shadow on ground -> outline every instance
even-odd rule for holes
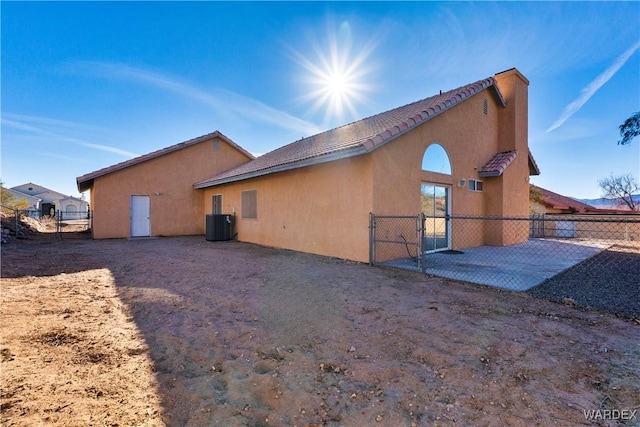
[[[635,323],[534,298],[529,295],[424,276],[418,273],[371,267],[357,263],[234,242],[206,242],[201,236],[163,239],[60,242],[3,249],[2,277],[51,276],[107,268],[114,279],[119,298],[144,338],[155,371],[165,424],[173,426],[223,425],[227,426],[264,425],[375,425],[492,424],[525,425],[563,423],[574,425],[585,424],[583,409],[598,409],[604,402],[610,410],[637,407],[640,393],[640,331]]]

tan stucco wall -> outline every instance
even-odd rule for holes
[[[518,155],[504,173],[498,184],[502,186],[502,206],[498,209],[491,209],[492,205],[488,205],[487,215],[494,215],[510,217],[525,217],[529,215],[529,159],[528,136],[528,80],[515,69],[496,75],[496,81],[506,101],[508,107],[503,110],[504,119],[499,121],[499,147],[500,151],[517,149]],[[487,238],[487,244],[504,245],[509,245],[526,241],[529,235],[529,228],[525,220],[510,226],[508,230],[502,230]]]
[[[204,191],[204,204],[206,213],[212,213],[212,195],[222,194],[223,214],[236,214],[236,228],[238,240],[262,245],[367,262],[369,254],[368,241],[368,226],[372,195],[371,156],[364,156],[330,162],[210,188]],[[257,190],[257,219],[241,219],[241,191]]]
[[[421,212],[420,199],[421,182],[440,184],[450,187],[450,213],[456,216],[465,215],[483,216],[494,210],[501,210],[505,207],[502,200],[503,192],[502,177],[480,178],[477,171],[498,152],[499,136],[498,120],[504,109],[498,102],[494,94],[486,90],[443,114],[375,151],[372,155],[375,159],[375,188],[373,212],[383,215],[416,215]],[[440,144],[446,151],[450,159],[452,175],[446,175],[422,171],[422,160],[426,149],[433,143]],[[459,220],[452,229],[452,245],[455,250],[460,240],[467,246],[486,244],[487,238],[484,232],[469,233],[468,228],[476,225]],[[468,179],[483,181],[484,189],[481,193],[468,190]],[[488,102],[488,115],[484,114],[484,100]],[[525,182],[526,172],[521,180]],[[406,249],[399,246],[398,251]]]
[[[201,191],[193,189],[193,184],[248,161],[248,157],[219,138],[214,138],[146,161],[95,179],[91,191],[91,206],[93,217],[93,238],[125,238],[131,236],[130,213],[131,195],[150,195],[151,236],[204,234],[204,209]],[[218,150],[214,149],[213,139],[218,139]]]
[[[507,107],[503,111],[504,120],[500,120],[499,147],[500,151],[511,150],[518,150],[518,156],[507,169],[504,174],[502,182],[504,190],[503,207],[499,214],[505,216],[526,216],[529,212],[529,158],[528,135],[528,80],[515,69],[507,72],[496,75],[497,82],[507,102]]]
[[[238,240],[259,244],[367,262],[369,254],[369,212],[379,215],[418,215],[421,209],[420,195],[422,182],[449,185],[451,190],[451,211],[453,215],[529,216],[529,205],[527,119],[527,81],[516,71],[503,73],[498,81],[507,101],[506,109],[500,102],[492,89],[485,90],[457,105],[453,108],[368,154],[355,157],[210,188],[204,191],[204,206],[207,213],[211,212],[211,196],[223,194],[224,213],[236,213]],[[469,246],[485,244],[501,245],[522,242],[528,238],[528,222],[507,231],[489,221],[483,231],[470,240],[464,224],[452,230],[453,248],[459,239]],[[450,157],[452,172],[451,176],[422,171],[423,152],[433,143],[442,145]],[[518,149],[518,156],[501,177],[480,178],[477,171],[499,152]],[[257,190],[258,204],[258,220],[242,219],[240,213],[241,191]],[[467,185],[469,179],[482,180],[484,192],[469,192]],[[513,120],[513,124],[503,125],[501,120]],[[485,99],[488,105],[488,114],[484,114]],[[399,246],[399,251],[406,252],[406,248]]]
[[[460,187],[456,184],[461,180],[475,179],[483,181],[485,185],[493,178],[485,179],[479,178],[477,171],[496,154],[498,132],[497,128],[498,108],[495,98],[489,91],[484,91],[414,130],[403,135],[373,152],[375,166],[374,179],[376,192],[374,197],[373,212],[382,215],[417,215],[420,211],[420,190],[422,182],[449,185],[452,193],[451,210],[454,215],[484,215],[486,191],[482,193],[469,191],[466,182]],[[422,171],[422,160],[427,147],[437,142],[446,150],[451,163],[452,175],[446,175]],[[488,100],[489,110],[487,117],[483,113],[483,99]]]
[[[507,103],[506,108],[501,105],[492,91],[485,90],[414,130],[402,136],[373,152],[374,164],[374,195],[372,211],[379,215],[417,215],[420,211],[420,187],[422,182],[445,185],[450,188],[450,207],[452,215],[527,217],[529,213],[529,183],[527,105],[528,81],[518,72],[514,70],[496,76],[499,86]],[[484,244],[495,245],[508,245],[523,242],[528,238],[528,225],[527,221],[505,224],[493,221],[484,221],[482,232],[476,232],[477,225],[469,221],[457,221],[451,231],[453,249]],[[451,164],[452,175],[445,175],[422,171],[421,167],[423,155],[428,147],[435,143],[440,144],[448,153]],[[480,177],[477,171],[498,152],[517,150],[518,155],[501,177]],[[467,185],[470,178],[483,181],[484,190],[480,192],[469,191]],[[488,115],[484,114],[484,100],[488,102]],[[403,252],[405,247],[399,247],[398,251]]]

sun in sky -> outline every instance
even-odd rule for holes
[[[371,42],[361,47],[354,47],[351,32],[351,25],[345,20],[339,26],[337,31],[329,31],[325,48],[316,44],[313,49],[314,57],[308,57],[294,50],[294,60],[308,73],[303,79],[308,91],[301,99],[303,103],[311,103],[310,113],[315,114],[324,109],[323,125],[327,125],[336,121],[343,121],[347,116],[351,119],[359,118],[357,106],[367,103],[366,93],[373,89],[372,85],[366,82],[366,77],[374,68],[367,61],[376,45]]]

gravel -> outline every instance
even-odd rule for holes
[[[640,253],[637,246],[615,245],[610,248],[582,262],[527,291],[531,295],[567,304],[583,306],[593,308],[625,317],[640,319]]]

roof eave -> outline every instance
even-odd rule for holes
[[[492,91],[502,106],[506,107],[506,102],[493,76],[468,86],[465,90],[435,106],[429,108],[379,133],[362,140],[357,146],[303,160],[294,160],[288,163],[277,165],[254,171],[217,179],[215,177],[194,184],[194,188],[200,189],[228,183],[235,182],[286,170],[290,170],[307,166],[340,159],[370,152],[384,145],[413,130],[431,119],[440,115],[466,100],[486,90]],[[500,176],[501,172],[494,175],[485,176]]]
[[[501,176],[503,172],[504,171],[490,171],[486,172],[480,172],[478,173],[479,177],[494,177]]]
[[[489,87],[493,88],[495,94],[498,100],[502,107],[506,107],[507,105],[506,99],[498,87],[494,80],[493,84]]]
[[[127,160],[123,162],[97,170],[81,176],[76,179],[78,188],[80,192],[90,190],[94,179],[115,172],[122,170],[127,168],[177,151],[212,139],[218,138],[225,142],[253,161],[256,157],[247,151],[217,130],[212,133],[193,138],[171,146]]]
[[[76,180],[78,191],[82,193],[83,192],[90,190],[93,184],[93,178],[85,179],[84,180],[84,176],[80,177],[79,176]]]
[[[427,116],[421,120],[411,119],[415,122],[406,126],[395,126],[395,133],[389,130],[366,139],[358,146],[345,149],[317,156],[299,161],[292,162],[252,172],[219,179],[220,180],[209,180],[194,184],[194,188],[199,189],[248,179],[269,174],[323,163],[368,153],[375,150],[409,132],[433,118],[443,113],[448,110],[441,110]]]
[[[539,167],[532,154],[530,150],[528,154],[529,171],[529,175],[532,176],[539,176],[541,173]]]
[[[453,103],[445,108],[431,108],[432,112],[424,111],[409,119],[389,129],[382,133],[378,134],[366,139],[363,144],[367,152],[372,151],[392,141],[408,132],[413,130],[428,121],[448,111],[462,102],[486,90],[493,88],[496,95],[499,99],[503,107],[506,106],[506,102],[502,94],[496,84],[492,77],[485,80],[488,84],[479,90],[475,90],[464,97]]]
[[[275,173],[287,171],[320,164],[361,155],[369,152],[363,147],[356,147],[305,159],[300,161],[288,163],[260,170],[218,179],[204,181],[194,184],[194,189],[202,189],[216,186],[250,179]]]

